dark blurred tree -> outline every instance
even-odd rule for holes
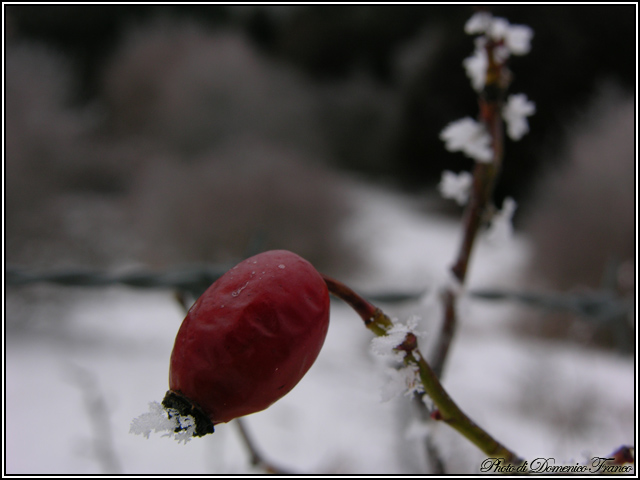
[[[162,16],[177,18],[184,17],[196,18],[205,24],[214,25],[226,22],[229,16],[226,7],[213,5],[191,5],[187,6],[169,5],[87,5],[67,5],[6,5],[7,16],[12,25],[11,33],[14,37],[32,39],[45,43],[64,52],[73,62],[80,76],[80,88],[77,101],[85,101],[96,95],[98,79],[105,59],[116,46],[123,29],[131,24],[151,17]]]
[[[394,174],[408,186],[419,187],[438,181],[442,168],[457,170],[470,167],[469,161],[460,154],[454,159],[444,148],[437,135],[447,123],[465,115],[473,115],[475,111],[475,96],[464,73],[461,61],[473,52],[473,38],[463,34],[463,25],[473,12],[473,7],[440,5],[356,6],[331,6],[323,5],[294,9],[280,24],[280,28],[268,39],[268,49],[321,81],[333,81],[346,78],[355,71],[365,71],[376,81],[393,87],[397,78],[393,60],[398,50],[422,31],[432,29],[442,35],[436,52],[413,75],[408,86],[401,90],[402,118],[394,142],[384,162],[372,162],[372,166],[385,165],[369,173]],[[507,159],[496,193],[498,198],[519,191],[526,193],[531,181],[563,137],[565,126],[584,110],[590,98],[602,83],[613,80],[629,90],[635,87],[635,44],[636,18],[634,5],[497,5],[490,8],[494,15],[507,18],[511,23],[531,25],[535,33],[531,54],[523,58],[513,57],[512,64],[514,73],[513,92],[524,92],[537,104],[537,112],[531,119],[531,133],[521,142],[507,144]]]
[[[423,187],[437,182],[443,169],[468,169],[471,162],[460,154],[453,156],[445,150],[437,135],[447,123],[476,112],[475,95],[462,67],[462,60],[473,52],[473,38],[462,33],[464,24],[474,11],[470,5],[324,5],[290,6],[151,5],[11,5],[6,7],[14,36],[40,40],[60,48],[75,61],[82,78],[81,100],[87,100],[97,93],[96,83],[102,63],[116,43],[123,28],[133,22],[156,16],[190,18],[214,27],[222,25],[245,30],[262,51],[295,67],[319,84],[340,83],[356,73],[395,93],[399,103],[400,118],[385,148],[378,149],[377,157],[369,162],[349,159],[358,147],[335,149],[339,162],[374,176],[393,176],[409,187]],[[506,18],[512,23],[529,24],[535,31],[531,53],[525,57],[511,59],[515,76],[511,91],[525,93],[537,104],[537,112],[531,119],[531,133],[520,142],[506,144],[507,159],[496,193],[497,197],[517,194],[520,200],[530,187],[535,176],[563,139],[566,124],[579,115],[600,83],[613,80],[631,91],[635,85],[636,57],[636,14],[634,5],[513,5],[491,5],[492,14]],[[396,58],[399,52],[424,31],[433,31],[438,43],[434,53],[399,83]],[[366,142],[366,134],[353,137]]]

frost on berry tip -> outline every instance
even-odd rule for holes
[[[151,432],[167,432],[163,436],[173,437],[179,442],[187,443],[194,435],[195,431],[195,419],[191,416],[181,416],[175,409],[165,409],[162,405],[157,402],[149,402],[149,412],[142,414],[133,420],[130,427],[130,433],[143,436],[149,438]]]
[[[161,405],[157,402],[149,402],[149,412],[141,415],[131,422],[130,433],[141,435],[149,438],[151,432],[169,432],[162,436],[174,437],[178,442],[187,442],[193,437],[198,437],[214,432],[214,426],[204,412],[185,397],[176,392],[169,390],[165,396]]]

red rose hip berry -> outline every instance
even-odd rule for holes
[[[323,278],[308,261],[289,251],[275,250],[262,253],[242,261],[213,283],[189,310],[178,332],[170,359],[169,390],[163,404],[169,408],[176,408],[182,414],[192,414],[197,422],[196,436],[213,432],[213,425],[263,410],[288,393],[301,379],[317,358],[328,330],[329,314],[329,293]]]

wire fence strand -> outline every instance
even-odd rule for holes
[[[24,286],[39,283],[49,283],[58,285],[80,287],[95,287],[115,285],[123,285],[140,288],[167,288],[189,293],[198,298],[210,285],[227,271],[230,266],[210,265],[197,265],[172,269],[161,272],[157,272],[141,270],[128,272],[107,272],[92,270],[29,271],[25,269],[10,267],[5,271],[5,281],[8,286]]]
[[[174,268],[159,272],[147,270],[140,270],[125,272],[107,272],[87,269],[48,271],[30,271],[24,268],[8,267],[5,272],[5,281],[7,286],[16,287],[42,283],[79,287],[96,287],[114,285],[122,285],[147,289],[166,288],[190,294],[197,298],[216,280],[226,272],[231,265],[212,265],[203,264]],[[501,302],[509,301],[547,310],[572,313],[586,320],[601,323],[630,318],[635,308],[633,299],[620,297],[610,290],[596,290],[562,293],[521,292],[492,289],[468,290],[467,296],[478,300]],[[378,292],[363,296],[373,301],[383,303],[397,303],[417,300],[424,297],[429,291],[415,291],[413,292]]]

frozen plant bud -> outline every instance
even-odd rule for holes
[[[401,360],[405,357],[406,352],[395,350],[405,339],[408,334],[412,334],[417,337],[421,337],[425,334],[416,331],[419,319],[418,317],[413,316],[408,319],[406,325],[396,321],[391,328],[388,329],[385,335],[373,338],[371,342],[371,352],[378,356],[391,356]]]
[[[473,178],[469,172],[464,171],[457,174],[450,171],[444,171],[439,186],[439,190],[443,198],[454,199],[461,206],[465,204],[468,200],[470,190]]]
[[[491,146],[491,138],[484,125],[468,117],[467,117],[451,123],[441,132],[440,137],[445,143],[445,148],[450,151],[461,151],[467,156],[481,162],[490,163],[493,157],[493,152]]]
[[[512,140],[516,141],[522,138],[529,130],[527,118],[535,113],[535,104],[527,99],[526,94],[515,94],[509,96],[507,101],[502,110],[502,115],[507,125],[507,133]]]

